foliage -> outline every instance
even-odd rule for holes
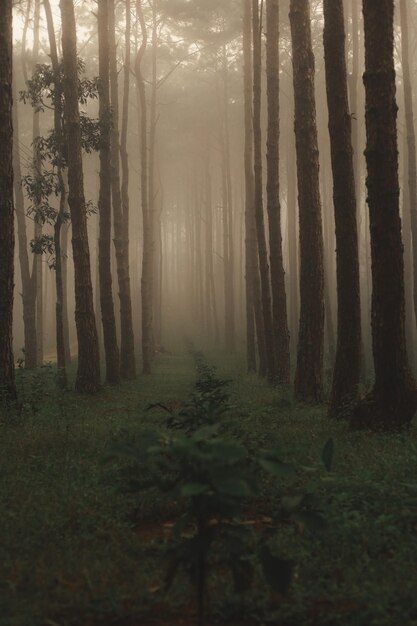
[[[120,472],[126,462],[100,463],[105,451],[121,442],[140,444],[144,427],[157,426],[167,439],[182,433],[165,429],[165,421],[145,409],[156,397],[164,404],[183,403],[195,378],[195,364],[186,354],[159,356],[153,376],[103,391],[94,398],[56,391],[52,380],[44,385],[43,397],[35,402],[36,412],[28,406],[21,419],[0,421],[0,584],[1,626],[43,626],[54,623],[63,626],[118,624],[196,623],[186,576],[181,572],[165,596],[155,590],[165,586],[167,547],[172,547],[172,525],[177,515],[188,508],[188,498],[182,497],[168,509],[164,493],[153,489],[130,493],[120,488]],[[403,437],[348,432],[346,424],[328,420],[322,408],[306,408],[295,404],[279,406],[280,390],[272,389],[258,377],[246,374],[244,360],[209,352],[210,361],[217,365],[218,377],[233,380],[227,388],[236,405],[241,437],[252,458],[259,449],[282,449],[276,456],[298,470],[275,479],[265,472],[258,483],[262,496],[250,497],[249,507],[238,501],[247,523],[246,547],[270,529],[266,539],[273,555],[292,562],[293,576],[289,594],[271,594],[263,579],[258,558],[248,561],[255,569],[254,581],[245,593],[235,593],[231,568],[217,569],[218,544],[214,544],[211,559],[210,624],[349,626],[411,626],[416,622],[415,565],[417,559],[416,516],[417,430]],[[322,532],[312,533],[301,523],[279,512],[278,486],[283,496],[308,495],[318,498],[327,524]],[[330,435],[336,451],[330,474],[315,463]],[[26,392],[29,397],[31,372],[24,371]],[[278,531],[274,521],[276,515],[283,519]],[[17,375],[20,396],[22,383],[20,370]],[[139,470],[132,478],[144,478]]]

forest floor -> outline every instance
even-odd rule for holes
[[[170,507],[159,492],[152,488],[138,492],[126,490],[125,463],[111,452],[141,440],[144,425],[167,430],[162,409],[146,410],[151,403],[166,403],[174,412],[193,391],[196,378],[195,363],[190,353],[158,356],[154,374],[116,388],[106,387],[94,398],[55,391],[53,367],[47,367],[35,374],[18,371],[21,406],[20,416],[6,415],[0,422],[0,626],[151,626],[196,624],[194,592],[187,576],[181,571],[168,594],[162,592],[177,503]],[[278,626],[417,626],[417,432],[396,436],[350,432],[346,425],[328,421],[323,407],[306,408],[294,403],[288,390],[269,387],[255,375],[246,375],[243,360],[207,353],[207,362],[217,365],[218,376],[232,381],[228,386],[230,407],[223,417],[226,437],[239,440],[251,452],[267,448],[279,448],[281,459],[296,468],[295,473],[267,483],[248,508],[245,523],[261,535],[270,524],[268,539],[277,554],[294,562],[292,582],[287,594],[270,593],[257,578],[241,596],[234,589],[224,568],[214,569],[209,582],[206,624],[274,624]],[[326,526],[315,528],[286,519],[273,526],[277,492],[292,496],[298,493],[314,495]],[[322,449],[331,436],[335,446],[331,472],[322,467]]]

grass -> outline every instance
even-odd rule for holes
[[[157,495],[151,491],[139,499],[121,489],[117,463],[104,461],[107,453],[116,443],[136,441],[144,425],[163,423],[157,412],[146,412],[146,406],[155,401],[178,403],[189,394],[195,379],[194,363],[189,355],[158,356],[154,375],[116,388],[107,387],[94,398],[55,392],[51,367],[35,377],[19,372],[23,408],[20,417],[0,421],[0,626],[145,626],[152,624],[194,624],[186,580],[176,584],[166,601],[158,592],[163,572],[161,568],[166,519]],[[256,376],[246,375],[242,361],[207,352],[208,360],[218,366],[220,375],[232,379],[231,392],[235,407],[228,419],[228,432],[241,438],[251,450],[278,445],[284,458],[300,469],[284,486],[289,492],[300,490],[318,495],[328,527],[315,534],[289,523],[273,537],[278,551],[296,562],[294,582],[287,597],[266,598],[261,589],[243,599],[235,597],[229,590],[212,598],[213,621],[288,626],[417,626],[417,439],[415,429],[408,436],[388,436],[349,432],[344,424],[328,422],[323,408],[306,408],[295,404],[288,389],[272,389]],[[318,465],[323,444],[331,435],[336,445],[332,474],[307,469]],[[268,515],[274,504],[273,487],[268,486],[255,515]]]

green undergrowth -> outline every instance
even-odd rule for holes
[[[156,429],[170,437],[194,432],[183,421],[194,393],[197,371],[191,354],[158,356],[154,374],[116,388],[106,387],[94,398],[56,391],[52,366],[34,375],[18,371],[20,407],[0,420],[0,626],[145,626],[153,624],[196,624],[196,606],[191,582],[181,573],[165,595],[167,553],[172,547],[172,529],[188,505],[165,494],[155,486],[140,491],[128,488],[124,472],[125,460],[112,457],[114,449],[142,443],[144,429]],[[245,447],[250,458],[269,448],[278,451],[281,461],[296,470],[279,478],[261,476],[261,487],[241,510],[257,541],[267,531],[271,550],[292,563],[293,573],[289,591],[271,593],[257,578],[243,595],[235,591],[227,572],[220,567],[212,573],[207,624],[274,624],[278,626],[417,626],[417,431],[403,437],[350,432],[344,424],[329,422],[322,407],[308,408],[295,404],[289,389],[271,388],[256,376],[246,374],[243,360],[205,352],[206,362],[216,366],[216,376],[226,381],[227,408],[220,417],[220,436]],[[314,530],[301,522],[279,517],[280,495],[311,494],[326,524]],[[334,457],[330,473],[322,467],[321,454],[330,437],[334,444]]]

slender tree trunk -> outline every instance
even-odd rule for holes
[[[254,220],[254,191],[253,168],[253,140],[252,117],[252,86],[253,82],[252,61],[252,31],[251,0],[243,0],[243,43],[244,65],[244,128],[245,136],[244,155],[245,177],[245,281],[246,303],[246,350],[247,368],[249,372],[256,371],[255,313],[254,306],[254,282],[258,274],[256,243],[256,236]]]
[[[0,144],[2,148],[0,152],[0,400],[14,399],[16,395],[14,376],[14,366],[12,342],[13,302],[14,276],[14,218],[13,195],[13,159],[12,92],[12,0],[3,0],[0,15]]]
[[[148,185],[149,197],[148,201],[149,215],[149,229],[151,256],[150,281],[151,287],[152,309],[152,353],[155,354],[155,346],[157,331],[158,320],[157,315],[158,308],[157,304],[158,292],[158,276],[157,272],[158,262],[156,246],[156,237],[158,226],[158,220],[156,207],[157,201],[156,174],[157,123],[157,58],[158,40],[156,6],[154,1],[152,4],[152,27],[151,50],[152,78],[150,103],[149,128],[149,180]]]
[[[126,37],[124,91],[121,143],[119,135],[119,106],[115,24],[115,0],[109,0],[109,46],[112,123],[111,130],[111,182],[114,224],[114,241],[119,289],[121,340],[120,349],[120,369],[121,377],[128,380],[133,380],[136,376],[133,323],[130,283],[128,233],[129,210],[128,183],[127,133],[129,88],[130,82],[130,36],[131,26],[130,1],[126,5]],[[121,186],[120,179],[119,147],[120,151],[123,177]]]
[[[310,5],[308,0],[290,0],[290,18],[292,42],[296,148],[299,204],[300,238],[300,314],[299,337],[295,386],[295,395],[300,401],[312,403],[321,401],[323,397],[324,302],[323,240],[319,183],[319,158],[317,136],[315,96],[314,90],[315,64],[311,36]]]
[[[290,300],[290,332],[292,351],[296,357],[298,338],[299,312],[299,261],[297,231],[297,207],[296,188],[297,184],[296,177],[296,162],[294,136],[289,134],[288,138],[287,167],[287,196],[288,244],[289,258],[288,256],[289,270]]]
[[[71,213],[72,229],[72,242],[75,277],[75,296],[76,306],[75,315],[78,343],[78,367],[75,388],[81,392],[96,392],[100,386],[100,370],[98,340],[94,313],[86,214],[83,178],[80,122],[78,100],[78,81],[75,18],[73,0],[60,0],[60,6],[62,23],[63,81],[68,154],[68,174],[69,194],[68,201]]]
[[[361,324],[358,245],[353,153],[351,138],[351,118],[349,109],[345,49],[344,13],[342,0],[324,0],[323,8],[325,21],[324,38],[327,98],[329,113],[329,126],[333,179],[333,195],[336,231],[338,313],[337,338],[337,347],[329,412],[332,416],[344,415],[352,408],[357,399],[360,370],[361,348]]]
[[[147,109],[145,83],[141,71],[141,65],[147,45],[147,31],[142,8],[142,0],[138,0],[137,5],[138,18],[140,23],[142,35],[142,43],[137,54],[135,66],[135,72],[139,94],[140,103],[141,135],[140,139],[141,145],[141,195],[143,222],[143,252],[141,285],[142,299],[142,340],[143,374],[151,374],[153,355],[153,286],[152,282],[153,276],[153,248],[152,217],[149,206],[148,152],[147,129]]]
[[[34,266],[35,276],[34,287],[36,295],[36,347],[37,351],[36,360],[36,365],[41,365],[43,361],[43,268],[42,254],[35,254],[34,261]],[[39,148],[37,144],[40,134],[40,112],[34,109],[33,114],[33,131],[32,135],[33,147],[33,167],[34,177],[38,179],[42,178],[42,165],[40,157]],[[34,7],[33,48],[32,56],[34,69],[38,61],[40,40],[39,38],[40,20],[40,0],[35,0]],[[35,206],[34,223],[34,238],[38,239],[42,237],[42,219],[40,214],[39,207]]]
[[[407,143],[407,168],[408,204],[405,208],[409,210],[412,236],[413,270],[413,287],[414,309],[415,316],[417,321],[417,173],[416,140],[414,121],[413,96],[412,89],[410,59],[409,31],[408,20],[408,9],[406,0],[400,0],[402,56],[403,84],[404,90],[404,107],[406,131]]]
[[[233,210],[233,192],[232,187],[230,145],[229,112],[229,74],[226,47],[224,44],[223,49],[223,66],[222,70],[223,80],[222,108],[223,126],[223,162],[225,182],[225,192],[224,197],[225,205],[224,209],[227,213],[226,221],[225,246],[227,253],[225,256],[226,265],[225,269],[226,279],[226,340],[226,347],[229,352],[234,352],[236,346],[235,293],[235,264]]]
[[[99,210],[99,263],[100,299],[106,367],[106,381],[111,384],[117,384],[120,380],[120,358],[117,340],[112,287],[111,258],[111,165],[110,142],[111,115],[109,85],[109,47],[108,0],[101,0],[98,4],[99,65],[100,86],[99,91],[100,147],[100,185],[98,206]]]
[[[415,384],[408,367],[405,337],[405,309],[403,252],[399,206],[398,158],[396,121],[397,115],[394,57],[394,0],[363,0],[365,39],[365,69],[364,80],[366,96],[366,128],[367,140],[366,157],[368,174],[367,183],[370,224],[372,264],[372,337],[375,374],[373,391],[364,399],[358,403],[353,420],[353,426],[389,430],[399,430],[409,425],[414,415],[417,403]]]
[[[266,350],[267,376],[270,382],[276,381],[277,376],[275,358],[274,341],[272,320],[270,284],[270,278],[264,222],[263,199],[262,160],[261,113],[261,70],[262,66],[261,45],[261,27],[258,0],[252,0],[253,59],[253,127],[254,149],[254,187],[256,227],[258,249],[263,320],[265,342]]]
[[[272,305],[272,315],[275,355],[275,364],[278,381],[282,383],[288,383],[290,378],[290,341],[288,328],[285,277],[283,261],[281,223],[281,211],[279,195],[279,75],[280,71],[279,62],[279,0],[266,0],[266,20],[267,28],[266,61],[268,116],[267,147],[267,207],[269,227],[269,242],[271,277]]]
[[[35,270],[36,256],[33,254],[32,265],[30,269],[28,250],[26,222],[26,215],[23,191],[21,182],[22,178],[20,155],[19,147],[17,141],[13,141],[13,150],[14,190],[18,240],[19,260],[21,274],[24,332],[24,353],[25,367],[28,369],[36,368],[37,361],[36,334],[36,294],[35,285],[36,275]],[[15,137],[19,137],[19,120],[17,108],[17,97],[16,88],[14,88],[13,113],[13,125]]]
[[[54,77],[55,98],[54,103],[54,127],[58,150],[58,159],[57,172],[59,184],[60,200],[59,209],[54,226],[55,266],[56,306],[56,342],[58,377],[59,383],[62,388],[67,387],[66,359],[63,306],[64,302],[64,293],[61,240],[61,230],[65,221],[66,193],[65,184],[62,170],[63,164],[62,101],[62,86],[53,19],[49,0],[43,0],[47,25],[50,48],[50,53]]]

